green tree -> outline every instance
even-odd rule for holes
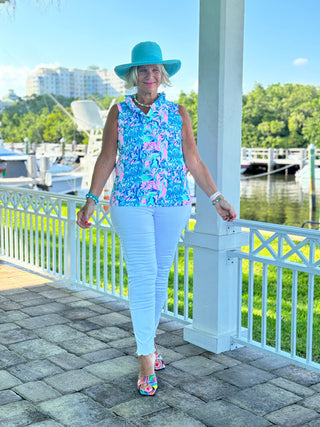
[[[62,137],[71,142],[74,138],[75,132],[75,125],[69,117],[56,105],[53,108],[52,112],[47,115],[45,121],[44,126],[43,137],[46,142],[53,142],[58,143]]]
[[[193,91],[192,90],[188,96],[185,92],[181,91],[178,98],[177,103],[183,105],[186,109],[190,117],[194,135],[196,142],[197,140],[197,135],[198,113],[198,95]]]
[[[40,114],[45,107],[50,113],[56,104],[53,99],[52,99],[47,95],[32,95],[32,96],[21,99],[17,102],[5,108],[5,110],[11,117],[15,114],[22,115],[27,113],[32,112],[36,114]],[[59,103],[65,107],[69,107],[74,98],[69,98],[59,95],[55,96],[55,97]]]
[[[274,84],[264,89],[261,84],[256,84],[253,90],[249,93],[243,96],[242,122],[242,145],[249,147],[306,147],[311,142],[310,138],[317,140],[318,131],[312,128],[317,126],[315,117],[319,117],[320,111],[319,104],[320,90],[315,86],[295,84],[286,84],[282,86],[279,84]]]
[[[312,116],[307,118],[302,129],[302,134],[304,138],[305,142],[306,140],[308,144],[313,144],[317,146],[318,147],[320,147],[320,114],[319,112],[315,112]]]
[[[273,84],[265,88],[257,82],[254,89],[247,94],[243,95],[242,116],[242,146],[247,147],[277,147],[281,148],[294,147],[307,147],[311,142],[320,148],[320,89],[312,85],[289,84]],[[57,142],[63,137],[70,141],[74,139],[79,143],[87,142],[86,135],[78,132],[72,122],[47,95],[43,95],[21,99],[16,103],[6,108],[0,115],[2,137],[7,141],[22,141],[26,136],[33,142]],[[181,90],[177,102],[186,108],[190,116],[195,137],[197,141],[198,103],[198,95],[192,91],[188,94]],[[109,109],[113,98],[107,96],[101,99],[97,94],[92,97],[99,104],[100,108]],[[57,100],[71,113],[70,106],[73,99],[56,96]],[[115,102],[121,102],[125,97],[117,97]]]

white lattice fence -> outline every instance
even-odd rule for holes
[[[249,247],[244,247],[240,250],[229,252],[229,256],[239,258],[238,284],[238,328],[235,342],[252,345],[272,353],[287,357],[303,365],[307,365],[313,369],[320,370],[320,337],[319,333],[320,289],[320,232],[278,225],[239,220],[236,224],[248,228],[250,233]]]
[[[126,271],[121,247],[117,236],[113,229],[108,212],[108,206],[106,202],[99,203],[91,220],[92,226],[89,230],[81,230],[76,223],[76,212],[84,203],[83,198],[22,189],[15,189],[2,186],[0,190],[0,254],[3,259],[60,277],[73,286],[80,285],[124,299],[128,299],[128,288]],[[192,312],[192,280],[189,276],[189,258],[192,263],[192,252],[182,236],[176,253],[169,283],[168,298],[165,313],[181,320],[191,322]]]

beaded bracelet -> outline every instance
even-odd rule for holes
[[[220,197],[216,198],[216,199],[212,201],[213,206],[214,205],[218,202],[222,200],[222,197]]]
[[[94,204],[98,204],[99,202],[99,201],[98,197],[93,194],[89,192],[86,194],[86,199],[90,198],[96,203]]]
[[[222,195],[218,190],[217,192],[211,195],[209,199],[210,199],[211,202],[215,201],[218,197]]]

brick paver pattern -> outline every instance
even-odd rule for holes
[[[136,388],[138,362],[129,309],[127,303],[85,288],[70,289],[60,280],[31,272],[0,261],[0,426],[149,426],[246,426],[320,426],[320,374],[298,367],[281,358],[269,356],[257,350],[244,347],[216,355],[183,340],[183,324],[175,320],[162,318],[158,330],[157,345],[165,360],[166,369],[157,373],[159,388],[154,397],[140,396]]]

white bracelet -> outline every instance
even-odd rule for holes
[[[219,191],[210,196],[210,201],[213,202],[220,196],[222,195]]]

